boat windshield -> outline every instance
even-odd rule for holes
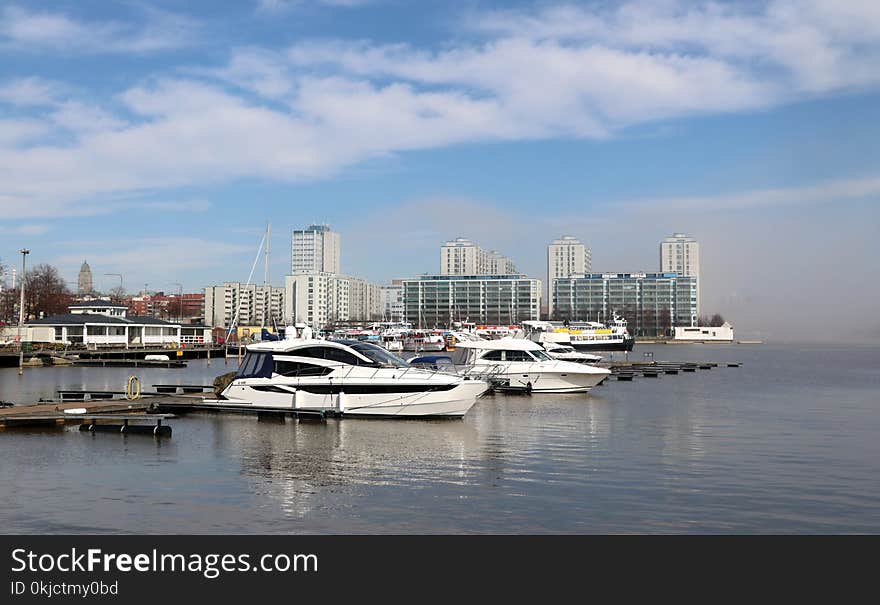
[[[553,361],[553,358],[551,357],[545,352],[541,350],[533,350],[529,352],[539,361]]]
[[[271,378],[273,369],[273,358],[271,353],[248,351],[235,378]]]
[[[348,346],[368,358],[373,362],[383,367],[391,367],[404,368],[409,367],[409,364],[401,358],[391,353],[379,346],[365,342],[357,342]]]

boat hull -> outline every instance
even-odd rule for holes
[[[499,365],[475,365],[468,372],[477,375],[485,374],[491,376],[493,380],[500,380],[506,383],[505,389],[528,391],[534,393],[586,393],[602,382],[611,373],[607,369],[569,362],[555,362],[551,367],[540,367],[540,364],[523,364],[513,363],[506,367]]]
[[[580,352],[601,351],[632,351],[636,340],[632,338],[617,340],[607,342],[597,341],[577,341],[571,340],[570,345]]]
[[[328,389],[317,389],[309,385],[271,385],[251,384],[247,381],[234,381],[223,393],[225,404],[234,403],[263,408],[309,412],[335,412],[344,416],[365,417],[423,418],[430,417],[462,417],[470,410],[478,397],[488,390],[488,384],[480,380],[463,380],[456,385],[446,388],[429,387],[425,390],[395,393],[393,385],[388,385],[389,392],[379,392],[379,386],[352,383]],[[368,389],[375,392],[360,392]]]
[[[510,388],[521,388],[529,390],[533,393],[587,393],[606,378],[607,374],[582,374],[572,375],[568,373],[545,373],[526,375],[515,373],[498,375],[499,378],[507,378]]]

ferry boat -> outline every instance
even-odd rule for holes
[[[578,351],[632,351],[635,340],[628,332],[626,319],[615,315],[611,323],[607,324],[596,322],[569,322],[565,323],[541,321],[527,321],[523,322],[525,337],[539,343],[550,342],[571,346]]]
[[[377,345],[363,341],[341,340],[287,339],[250,345],[237,375],[223,391],[219,400],[205,400],[206,405],[212,403],[226,407],[288,409],[306,411],[329,411],[348,416],[392,417],[461,417],[473,406],[477,398],[489,389],[489,384],[478,377],[458,375],[416,368]]]

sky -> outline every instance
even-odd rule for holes
[[[594,271],[658,271],[660,240],[677,231],[700,240],[703,310],[730,318],[739,336],[779,340],[875,340],[880,337],[878,262],[880,255],[880,3],[872,0],[785,0],[733,2],[654,0],[579,3],[373,0],[129,1],[0,2],[0,262],[18,267],[21,247],[31,249],[28,264],[51,263],[74,287],[79,266],[88,259],[98,289],[197,290],[211,284],[247,280],[266,224],[271,224],[270,281],[280,286],[290,262],[290,231],[319,221],[342,234],[342,271],[380,282],[439,270],[439,245],[460,235],[507,254],[530,276],[546,279],[546,243],[562,235],[575,235],[592,249]]]

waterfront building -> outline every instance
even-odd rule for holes
[[[575,237],[567,235],[553,241],[548,245],[547,254],[547,264],[548,268],[547,277],[548,288],[552,288],[554,279],[566,278],[576,274],[584,274],[592,271],[590,250]],[[553,297],[548,294],[548,315],[553,318]]]
[[[282,325],[284,308],[284,288],[252,284],[248,285],[237,282],[227,282],[222,285],[206,287],[204,295],[204,324],[214,327],[230,327],[234,321],[239,325]]]
[[[510,275],[516,273],[515,263],[511,259],[494,250],[488,251],[466,238],[459,237],[454,240],[445,242],[440,250],[440,275]]]
[[[70,305],[67,313],[29,321],[22,339],[27,342],[47,342],[62,343],[90,348],[101,347],[122,347],[126,348],[178,346],[182,344],[208,344],[212,342],[210,328],[200,325],[183,326],[156,318],[129,315],[126,307],[107,300],[94,300]]]
[[[90,267],[86,261],[84,260],[78,275],[77,284],[77,292],[79,296],[89,296],[93,291],[93,276]]]
[[[518,324],[525,320],[539,320],[541,296],[541,281],[521,274],[505,275],[425,275],[412,279],[403,280],[405,320],[420,328],[446,327],[458,321],[483,324],[504,325]]]
[[[673,272],[686,277],[700,277],[700,264],[699,243],[693,238],[681,233],[676,233],[660,242],[660,272]],[[697,298],[698,313],[700,310],[700,293],[698,287]]]
[[[340,235],[330,230],[329,225],[311,225],[305,229],[293,230],[291,244],[291,273],[307,272],[340,273]]]
[[[670,272],[666,273],[591,273],[555,279],[551,287],[555,320],[611,322],[615,313],[627,319],[629,332],[635,336],[672,336],[675,327],[692,327],[697,325],[697,302],[698,278]]]
[[[323,328],[339,322],[378,320],[382,317],[382,298],[380,286],[360,278],[323,272],[300,272],[285,277],[285,299],[284,316],[287,323],[305,323],[315,328]]]
[[[710,342],[733,342],[733,326],[729,322],[725,322],[720,326],[675,327],[673,336],[674,340],[685,341]]]

